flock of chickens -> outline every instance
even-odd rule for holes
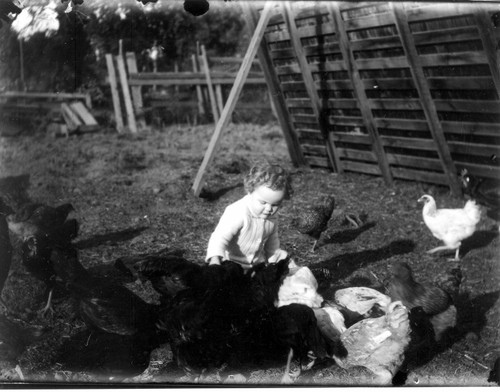
[[[303,370],[311,369],[316,363],[328,361],[346,369],[361,366],[373,372],[373,384],[402,385],[412,367],[433,356],[456,325],[457,311],[450,294],[438,286],[416,282],[408,263],[398,262],[390,266],[390,277],[381,290],[365,287],[349,287],[335,291],[334,298],[325,299],[319,289],[321,283],[332,279],[330,271],[321,268],[289,266],[289,258],[274,264],[258,264],[245,273],[238,264],[229,262],[213,266],[195,263],[186,259],[179,252],[164,250],[154,253],[133,255],[116,259],[115,268],[142,282],[149,281],[160,299],[155,303],[148,303],[123,285],[91,273],[80,263],[78,252],[72,242],[79,232],[78,220],[69,217],[74,208],[69,204],[52,207],[38,203],[25,203],[15,210],[0,198],[0,291],[8,277],[13,252],[18,250],[11,245],[10,234],[18,238],[23,265],[27,272],[44,282],[47,288],[47,303],[40,313],[53,312],[51,304],[54,289],[62,290],[74,300],[79,316],[90,330],[88,339],[125,337],[132,353],[131,363],[143,370],[147,367],[153,350],[168,343],[177,367],[199,382],[207,371],[228,371],[264,367],[270,361],[287,360],[281,383],[293,383]],[[480,218],[480,211],[476,202],[470,199],[462,209],[438,209],[432,196],[424,195],[423,220],[433,235],[445,244],[429,251],[452,250],[457,260],[461,242],[472,235]],[[298,230],[314,239],[313,251],[333,212],[336,201],[330,196],[323,206],[311,208],[293,222]],[[12,320],[0,319],[0,327],[14,329],[19,321],[2,301],[8,315],[12,315]],[[226,382],[244,382],[247,378],[242,374],[230,374]],[[346,215],[345,219],[353,225],[363,224],[359,217]],[[465,184],[471,183],[467,173],[461,173]],[[473,197],[479,189],[465,188]],[[293,371],[293,360],[298,361],[298,367]]]

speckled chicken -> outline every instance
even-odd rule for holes
[[[445,291],[439,287],[431,284],[422,284],[415,281],[412,270],[406,262],[398,262],[393,265],[391,269],[391,277],[387,284],[387,293],[393,301],[400,301],[410,310],[416,307],[421,307],[430,319],[434,330],[436,341],[439,342],[443,337],[445,332],[456,325],[457,317],[457,310],[453,303],[451,296]]]
[[[335,198],[332,196],[328,196],[321,204],[310,207],[300,212],[298,216],[292,220],[292,224],[300,233],[308,235],[314,239],[312,250],[313,253],[322,233],[327,229],[329,221],[335,208]]]
[[[366,318],[356,323],[341,333],[340,339],[348,353],[344,359],[334,355],[334,359],[339,366],[346,369],[357,366],[362,366],[373,372],[375,376],[373,383],[383,385],[391,385],[392,379],[403,363],[405,351],[410,341],[410,331],[408,311],[400,301],[390,303],[385,310],[385,315],[374,318]],[[343,325],[336,325],[337,329],[342,329]]]
[[[45,236],[50,237],[52,241],[62,243],[68,243],[77,236],[79,228],[78,220],[74,219],[68,219],[68,215],[74,210],[73,206],[69,203],[64,204],[54,207],[39,203],[30,203],[25,205],[15,212],[7,217],[9,229],[22,240],[32,236]]]
[[[5,204],[2,198],[0,198],[0,301],[4,302],[1,299],[1,294],[3,290],[4,285],[9,273],[11,265],[12,259],[12,246],[10,241],[8,225],[5,217],[13,212],[11,208]]]
[[[462,241],[470,237],[476,231],[476,225],[480,222],[481,212],[479,206],[472,200],[467,201],[464,208],[446,209],[437,209],[435,199],[429,195],[424,195],[417,200],[424,203],[422,214],[424,222],[434,236],[444,242],[445,245],[437,247],[426,252],[430,254],[444,250],[455,250],[455,261],[459,261],[459,252]]]

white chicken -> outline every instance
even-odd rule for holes
[[[400,301],[391,302],[384,310],[385,314],[379,317],[363,319],[346,329],[341,316],[341,309],[335,305],[320,308],[330,316],[330,320],[320,317],[317,313],[318,326],[325,337],[335,337],[340,331],[340,340],[349,354],[343,358],[332,355],[337,364],[344,369],[360,366],[367,368],[376,375],[372,383],[379,385],[390,385],[394,376],[403,364],[405,351],[410,341],[410,327],[407,309]]]
[[[279,291],[277,306],[280,307],[295,303],[299,303],[312,308],[318,329],[325,340],[325,349],[334,360],[343,368],[362,366],[372,371],[375,375],[374,384],[390,385],[392,379],[403,363],[405,351],[410,341],[410,328],[407,308],[399,301],[391,302],[390,297],[376,290],[365,287],[352,287],[341,289],[336,291],[334,300],[324,300],[316,291],[317,284],[313,274],[307,267],[301,267],[294,271],[284,281]],[[309,355],[314,360],[305,367],[309,370],[315,362],[316,356],[309,351]],[[289,355],[285,377],[287,377],[291,358]],[[342,356],[336,355],[335,351],[348,354]],[[332,344],[337,350],[331,350]]]
[[[278,300],[275,305],[277,307],[288,305],[295,303],[302,304],[314,308],[322,307],[323,297],[317,292],[318,284],[316,279],[311,270],[307,267],[297,267],[291,269],[289,273],[280,286],[278,294]]]
[[[391,302],[391,298],[388,296],[374,289],[366,287],[349,287],[335,291],[335,302],[340,305],[350,310],[359,314],[364,317],[369,317],[374,306],[377,305],[382,309],[386,309]]]
[[[437,209],[435,199],[429,195],[424,195],[418,199],[418,202],[425,202],[422,213],[424,222],[434,236],[446,244],[432,249],[426,252],[432,254],[439,251],[446,250],[455,250],[455,258],[450,260],[459,261],[459,250],[463,240],[470,237],[476,231],[476,226],[480,220],[481,214],[479,206],[472,200],[468,200],[463,208],[447,209]]]

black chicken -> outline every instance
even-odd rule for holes
[[[157,327],[167,335],[177,364],[188,374],[202,374],[210,368],[218,368],[224,364],[228,364],[230,369],[243,363],[254,363],[263,359],[276,348],[276,340],[271,331],[271,318],[276,309],[274,305],[280,285],[287,273],[289,260],[287,259],[274,264],[258,264],[246,273],[240,265],[230,262],[212,266],[204,265],[195,271],[186,263],[189,279],[180,279],[187,285],[172,298],[164,302]]]
[[[462,189],[465,195],[471,199],[484,206],[488,209],[488,216],[496,220],[500,220],[500,181],[488,178],[480,178],[473,176],[465,169],[463,169],[460,174]]]
[[[89,275],[87,271],[81,264],[78,259],[77,250],[69,244],[54,242],[50,237],[42,236],[32,236],[24,240],[21,246],[22,262],[27,271],[33,276],[44,282],[47,286],[48,296],[47,304],[41,311],[42,315],[45,315],[47,311],[53,312],[51,304],[54,290],[57,286],[64,287],[64,283],[87,278]]]
[[[147,303],[131,291],[122,285],[108,284],[94,277],[88,277],[85,279],[79,279],[68,282],[64,285],[78,301],[79,311],[82,318],[89,327],[98,329],[105,332],[121,335],[125,335],[150,334],[154,329],[158,307]]]
[[[335,200],[333,196],[327,196],[322,204],[306,209],[298,214],[300,215],[292,220],[292,225],[301,233],[311,236],[314,240],[312,251],[313,253],[321,235],[327,228],[328,224],[333,212],[335,205]]]
[[[64,283],[65,287],[76,301],[80,316],[98,341],[107,335],[114,341],[123,337],[123,342],[130,346],[128,352],[135,368],[144,369],[149,362],[149,356],[152,350],[164,342],[157,330],[156,325],[160,306],[148,303],[122,285],[110,283],[101,278],[92,276],[88,273],[73,274],[66,271],[63,279],[67,279]],[[58,280],[62,275],[58,274]]]
[[[0,178],[0,195],[5,203],[6,204],[15,211],[17,210],[22,206],[31,202],[28,194],[28,190],[30,186],[30,174],[22,174],[15,176],[9,176]]]
[[[495,384],[500,385],[500,358],[497,358],[494,363],[489,374],[487,381],[497,383]]]
[[[145,253],[129,255],[120,257],[113,263],[114,267],[120,271],[127,275],[134,280],[140,280],[144,277],[139,273],[139,268],[144,264],[155,264],[153,260],[156,260],[162,257],[169,257],[173,256],[182,257],[185,251],[181,249],[170,249],[166,247],[157,251]]]
[[[70,246],[63,246],[49,242],[46,237],[39,241],[48,249],[44,253],[53,274],[50,282],[54,285],[61,286],[68,290],[76,302],[80,316],[91,331],[88,341],[91,337],[93,344],[116,344],[124,344],[131,347],[123,352],[131,362],[131,370],[144,369],[149,362],[149,353],[162,342],[155,326],[158,315],[159,305],[149,304],[122,285],[111,283],[99,276],[92,275],[79,261],[77,250]],[[120,363],[120,359],[106,354],[105,363],[113,362]],[[93,358],[93,353],[87,349],[88,340],[85,347],[85,357]],[[72,358],[66,358],[70,363]]]
[[[163,300],[173,297],[181,290],[190,289],[206,288],[206,283],[204,277],[204,273],[206,274],[213,270],[201,265],[194,263],[174,254],[166,254],[162,256],[152,255],[148,255],[138,258],[140,260],[135,261],[133,265],[129,264],[129,268],[140,280],[149,280],[156,291],[161,295]],[[118,259],[115,263],[116,268],[123,268],[125,265],[123,259]]]
[[[289,257],[276,263],[270,264],[259,264],[253,267],[247,274],[250,278],[250,292],[246,294],[250,299],[250,304],[248,308],[240,310],[247,317],[242,326],[240,326],[242,332],[238,342],[240,357],[243,362],[256,363],[261,363],[265,360],[281,359],[283,347],[278,342],[275,335],[270,331],[273,331],[273,317],[277,310],[276,305],[278,301],[278,295],[279,289],[283,282],[289,272]]]
[[[273,333],[281,344],[290,349],[289,350],[285,372],[281,382],[284,383],[289,383],[299,376],[302,370],[302,365],[308,358],[309,352],[312,352],[312,361],[303,368],[309,370],[315,362],[316,358],[320,359],[329,358],[334,354],[340,357],[346,357],[347,351],[340,340],[340,334],[338,334],[337,339],[333,340],[327,339],[318,326],[318,322],[313,309],[305,305],[295,303],[278,308],[273,316],[273,324],[274,328]],[[290,367],[293,357],[299,360],[299,366],[296,372],[290,373]]]
[[[78,220],[74,219],[68,219],[68,215],[74,210],[73,206],[69,203],[54,207],[39,203],[30,203],[20,208],[15,214],[11,214],[7,218],[9,229],[15,234],[22,239],[34,236],[42,237],[43,236],[50,237],[51,241],[58,243],[68,243],[77,236],[79,228]]]
[[[0,301],[4,302],[1,299],[1,294],[3,290],[4,285],[9,273],[11,265],[12,259],[12,246],[10,241],[8,225],[5,217],[13,212],[11,208],[5,204],[2,198],[0,198]]]
[[[232,262],[227,262],[219,266],[201,266],[197,273],[201,282],[207,282],[203,289],[194,278],[195,287],[188,287],[179,291],[170,301],[165,301],[157,325],[168,337],[177,365],[188,374],[196,374],[200,375],[210,368],[217,368],[228,361],[232,355],[232,343],[240,333],[240,328],[248,315],[249,303],[252,299],[250,289],[250,277],[244,274],[242,267]]]
[[[392,301],[400,301],[410,310],[416,307],[421,307],[428,317],[433,326],[435,337],[437,342],[441,341],[445,332],[456,325],[457,315],[457,310],[449,293],[437,286],[429,284],[422,284],[415,281],[411,270],[408,264],[404,262],[398,262],[392,265],[391,273],[391,277],[387,285],[387,295],[389,295]]]
[[[47,293],[48,299],[45,307],[41,310],[41,314],[44,315],[49,311],[53,311],[51,304],[53,291],[55,286],[55,273],[50,260],[51,249],[47,244],[40,240],[35,236],[31,236],[24,240],[21,246],[22,263],[29,274],[44,282],[47,288]]]
[[[409,310],[410,334],[410,342],[404,353],[404,360],[399,370],[393,378],[392,383],[395,386],[401,386],[405,384],[409,371],[428,362],[436,352],[436,344],[434,328],[427,314],[420,305]]]
[[[17,363],[18,358],[28,346],[43,338],[46,334],[46,330],[38,326],[30,326],[11,320],[4,315],[0,315],[0,361],[12,361]]]

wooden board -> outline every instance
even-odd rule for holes
[[[113,57],[110,53],[105,55],[108,74],[108,78],[110,85],[116,125],[118,133],[122,133],[124,129],[124,125],[118,89],[118,85]]]
[[[76,113],[83,122],[84,125],[91,126],[98,126],[98,124],[94,117],[92,115],[88,110],[83,103],[79,102],[74,102],[69,105],[72,110]]]
[[[83,123],[75,112],[73,112],[68,104],[62,102],[61,107],[61,112],[67,126],[69,132],[73,132],[77,130]]]

